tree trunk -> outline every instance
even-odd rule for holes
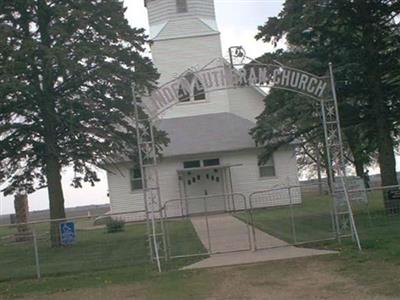
[[[360,160],[355,157],[354,158],[354,164],[356,172],[356,175],[361,178],[364,178],[365,173],[364,170],[364,165]]]
[[[382,89],[377,80],[373,82],[372,78],[379,78],[379,76],[373,77],[373,69],[371,66],[371,73],[370,78],[372,95],[375,96],[370,99],[370,103],[371,103],[375,112],[376,133],[378,138],[378,161],[380,169],[382,187],[389,186],[398,185],[396,170],[396,164],[394,147],[394,143],[392,135],[392,127],[389,119],[390,112],[384,100],[384,96]],[[400,211],[400,202],[395,200],[394,201],[390,200],[388,194],[390,190],[383,190],[384,205],[388,214],[398,214]]]
[[[65,219],[66,216],[64,206],[64,198],[61,181],[61,167],[58,161],[55,158],[51,157],[46,161],[46,174],[48,186],[48,192],[50,204],[50,219]],[[61,242],[59,229],[59,225],[62,221],[52,221],[50,226],[51,242],[51,247],[57,247],[61,245]]]
[[[351,128],[346,128],[345,132],[346,136],[346,139],[353,157],[354,161],[353,163],[356,171],[356,175],[361,178],[364,178],[365,173],[364,166],[365,168],[366,158],[359,152],[363,152],[360,150],[359,146],[362,141],[357,137],[359,133]]]
[[[43,119],[44,138],[46,145],[44,162],[47,182],[50,207],[50,219],[65,219],[64,198],[61,181],[60,149],[57,140],[58,135],[57,128],[59,128],[60,120],[57,113],[55,102],[55,93],[53,88],[56,79],[50,71],[53,67],[50,53],[51,45],[50,23],[52,19],[50,7],[46,0],[37,0],[38,30],[40,37],[41,47],[39,48],[38,55],[42,61],[42,79],[39,79],[40,83],[41,97],[40,106]],[[58,221],[52,221],[50,226],[51,242],[51,247],[57,247],[61,245],[59,228],[60,220]]]
[[[26,224],[28,221],[29,208],[28,205],[28,198],[26,194],[16,194],[14,198],[14,205],[16,217],[17,229],[16,240],[19,241],[24,241],[30,239],[30,231],[28,225]]]
[[[380,168],[382,186],[391,186],[398,185],[396,170],[396,164],[394,148],[393,141],[390,132],[381,132],[380,136],[379,151],[379,156],[378,160]],[[389,195],[390,189],[384,191],[384,203],[386,211],[390,215],[396,215],[400,213],[400,203],[398,199],[390,199]]]
[[[394,143],[392,135],[393,125],[390,119],[391,114],[389,106],[385,98],[385,86],[381,84],[385,75],[379,64],[374,59],[377,53],[377,45],[381,39],[377,26],[371,22],[367,22],[364,31],[364,36],[366,47],[365,59],[368,71],[366,75],[369,94],[368,102],[372,106],[375,120],[376,132],[378,139],[378,161],[380,168],[382,186],[386,186],[397,185],[396,163],[394,149]],[[400,210],[400,201],[390,201],[388,194],[390,193],[386,189],[383,194],[385,208],[388,214],[398,214]],[[370,12],[366,11],[364,16],[370,16]]]

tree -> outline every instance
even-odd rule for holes
[[[0,168],[0,183],[7,184],[3,191],[6,195],[23,191],[30,193],[47,186],[50,202],[50,218],[55,219],[65,218],[64,199],[61,182],[61,168],[71,165],[76,174],[72,184],[80,188],[82,181],[94,184],[99,180],[94,167],[115,162],[121,158],[134,157],[136,150],[136,132],[132,121],[134,109],[130,86],[134,81],[139,95],[154,88],[158,75],[150,59],[142,55],[147,41],[143,29],[131,28],[125,18],[122,1],[112,0],[0,0]],[[57,223],[51,228],[52,245],[56,247],[59,243]],[[160,143],[166,143],[165,135],[158,133]]]
[[[290,92],[278,90],[272,90],[265,100],[265,109],[262,114],[258,117],[257,125],[252,131],[253,136],[258,143],[266,145],[264,155],[260,158],[263,160],[267,159],[270,154],[282,145],[296,141],[299,145],[297,153],[299,157],[299,166],[309,173],[318,169],[327,171],[326,167],[327,161],[325,147],[325,140],[322,123],[320,103],[307,97]],[[358,176],[362,177],[364,174],[364,168],[371,163],[373,156],[372,157],[373,149],[367,148],[369,144],[361,142],[360,139],[363,135],[359,126],[354,126],[357,114],[352,105],[345,103],[340,108],[348,114],[350,114],[352,122],[343,123],[345,142],[345,154],[347,164],[354,164]],[[307,56],[303,51],[295,50],[283,52],[281,51],[266,54],[257,60],[268,64],[275,61],[315,73],[323,74],[321,70],[326,70],[327,66],[322,64],[317,60]]]
[[[399,123],[398,119],[400,102],[399,92],[400,80],[400,33],[398,21],[400,13],[400,5],[399,1],[381,0],[327,0],[323,1],[311,0],[287,0],[282,11],[278,17],[269,19],[264,26],[260,26],[257,38],[262,39],[267,42],[275,42],[285,37],[289,43],[291,51],[299,51],[325,64],[331,61],[335,63],[335,73],[338,84],[343,127],[352,124],[371,150],[376,150],[378,154],[378,161],[381,171],[382,184],[386,186],[397,185],[394,150],[399,134]],[[343,111],[344,103],[351,105],[356,113],[346,115]],[[399,202],[392,210],[399,212]],[[391,205],[385,200],[386,208]]]

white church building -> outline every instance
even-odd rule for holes
[[[255,127],[256,118],[264,109],[265,91],[256,87],[249,87],[220,90],[208,93],[201,93],[201,85],[207,83],[194,84],[197,79],[190,71],[193,67],[199,69],[216,61],[221,62],[223,56],[220,37],[215,16],[214,0],[148,0],[144,2],[147,7],[150,27],[151,51],[154,63],[161,75],[160,86],[183,73],[193,84],[193,93],[180,95],[180,102],[163,113],[159,127],[168,134],[170,142],[163,152],[159,164],[159,180],[162,203],[172,199],[186,199],[190,197],[239,193],[248,196],[251,192],[298,184],[297,167],[293,144],[283,147],[274,153],[272,158],[265,164],[259,165],[258,155],[261,150],[255,143],[249,133],[250,129]],[[111,208],[111,213],[121,213],[131,211],[144,210],[144,205],[140,166],[133,162],[123,162],[115,169],[107,173]],[[224,197],[216,197],[209,209],[226,210],[227,204]],[[203,207],[201,202],[191,201],[187,212],[194,213]]]

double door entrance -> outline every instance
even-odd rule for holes
[[[226,211],[226,199],[224,186],[225,184],[225,178],[223,170],[216,168],[213,169],[189,171],[185,172],[185,185],[186,189],[185,196],[187,204],[188,213],[192,214],[208,212],[221,212]]]

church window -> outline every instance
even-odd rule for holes
[[[188,0],[176,0],[177,10],[178,13],[184,13],[188,12],[187,1]]]
[[[140,167],[136,167],[131,169],[130,170],[130,183],[132,193],[133,191],[142,190],[143,187],[142,182],[142,176]]]
[[[270,158],[266,163],[259,165],[259,174],[261,178],[271,177],[275,177],[276,176],[276,172],[274,163],[273,158]]]
[[[197,168],[201,167],[200,162],[199,160],[194,160],[196,161],[187,161],[183,163],[185,169]]]
[[[196,79],[196,81],[194,83],[193,94],[194,92],[194,99],[195,101],[204,100],[206,99],[204,86],[203,85],[200,81],[201,80]]]
[[[179,102],[189,102],[190,100],[190,94],[181,86],[178,91],[178,96]]]
[[[178,96],[179,102],[185,103],[186,102],[202,101],[206,100],[206,95],[204,86],[200,79],[195,76],[192,72],[188,72],[185,76],[182,77],[180,83],[178,91]]]
[[[215,166],[220,165],[220,161],[217,157],[216,159],[211,159],[203,160],[203,164],[205,167],[210,166]]]

